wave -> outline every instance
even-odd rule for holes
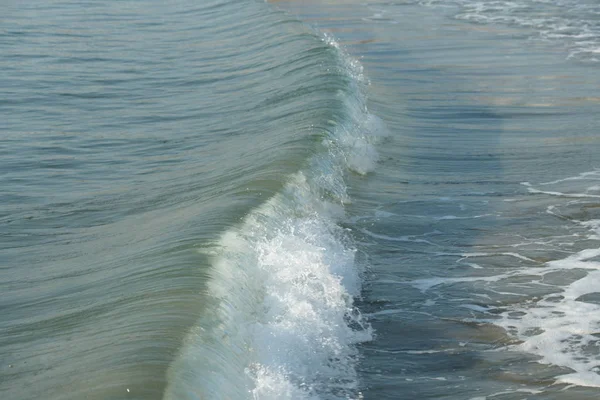
[[[360,64],[348,56],[332,38],[315,33],[314,37],[329,48],[344,86],[331,91],[332,100],[343,103],[342,113],[331,115],[317,148],[304,167],[289,177],[281,190],[263,204],[246,215],[239,225],[223,233],[212,256],[211,278],[208,285],[209,299],[201,318],[188,334],[176,359],[169,368],[164,400],[193,398],[220,399],[332,399],[361,398],[356,369],[357,353],[356,344],[372,339],[372,330],[354,304],[354,298],[360,295],[362,266],[354,259],[356,251],[348,231],[337,224],[344,218],[344,205],[350,201],[344,177],[349,171],[364,175],[375,168],[378,156],[374,144],[387,133],[384,124],[367,110],[365,88],[368,84]]]

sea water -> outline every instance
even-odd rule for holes
[[[183,1],[172,4],[145,1],[9,3],[0,18],[0,228],[0,396],[7,399],[531,399],[597,399],[600,388],[600,262],[600,97],[600,6],[593,0],[429,1]]]

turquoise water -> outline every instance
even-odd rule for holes
[[[599,395],[598,284],[600,171],[598,50],[600,9],[594,1],[505,1],[231,2],[220,0],[212,2],[52,2],[8,5],[0,22],[0,155],[0,395],[7,399],[489,399],[594,399]]]

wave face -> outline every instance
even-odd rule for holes
[[[337,224],[344,218],[344,204],[349,201],[343,176],[350,171],[363,175],[374,168],[377,158],[373,143],[386,132],[382,122],[366,110],[364,90],[365,80],[360,64],[343,52],[332,38],[315,36],[314,40],[322,44],[333,58],[336,74],[346,85],[331,93],[334,100],[343,103],[342,112],[331,120],[315,152],[304,168],[290,176],[281,191],[244,218],[239,226],[224,233],[215,247],[208,291],[211,305],[187,337],[179,356],[170,369],[165,399],[207,398],[214,399],[317,399],[360,398],[355,364],[358,356],[355,345],[371,339],[371,329],[352,302],[361,293],[361,266],[355,260],[355,249],[347,231]]]
[[[3,266],[0,270],[2,320],[0,350],[6,368],[0,367],[0,391],[5,399],[109,399],[124,398],[155,399],[332,398],[358,395],[355,345],[372,335],[352,302],[360,294],[361,268],[355,261],[355,250],[347,231],[338,226],[349,200],[343,176],[364,174],[373,169],[378,156],[372,145],[383,131],[380,121],[366,111],[362,68],[334,43],[298,21],[260,1],[188,1],[166,4],[158,2],[49,2],[44,8],[9,6],[5,12],[1,84],[11,89],[11,98],[1,100],[0,118],[7,130],[0,169]]]

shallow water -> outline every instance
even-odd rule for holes
[[[178,3],[175,7],[155,2],[44,3],[44,7],[14,5],[1,23],[0,119],[2,123],[0,238],[0,388],[3,398],[328,399],[592,399],[598,396],[598,217],[599,182],[598,7],[592,2],[493,1],[460,0],[449,2],[243,2]]]
[[[414,2],[370,2],[366,4],[314,3],[309,11],[297,3],[286,4],[294,12],[336,35],[361,61],[370,80],[370,108],[387,123],[392,136],[380,149],[381,163],[368,179],[352,179],[352,227],[371,272],[360,306],[376,331],[374,340],[362,346],[361,376],[365,387],[365,398],[547,399],[597,398],[598,326],[594,284],[598,243],[595,219],[598,155],[598,102],[594,94],[599,78],[594,58],[574,59],[569,42],[545,40],[548,35],[521,23],[472,24],[465,10],[477,8],[474,4],[421,5]],[[498,2],[496,11],[479,10],[499,22],[509,19],[512,10],[501,10]]]

